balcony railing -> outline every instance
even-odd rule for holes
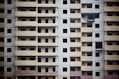
[[[58,72],[39,72],[35,70],[23,70],[25,71],[21,70],[17,70],[16,73],[16,75],[33,75],[46,76],[54,76],[58,74]]]

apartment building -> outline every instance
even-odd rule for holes
[[[0,0],[0,79],[113,79],[119,79],[119,35],[119,0]]]

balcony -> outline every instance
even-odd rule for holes
[[[81,76],[81,71],[70,71],[70,76]]]
[[[37,33],[37,31],[16,31],[16,36],[57,36],[57,33]]]
[[[70,47],[81,47],[81,43],[79,42],[71,42],[70,45]]]
[[[119,75],[106,75],[105,74],[104,79],[119,79]]]
[[[119,21],[119,16],[105,16],[105,21]]]
[[[93,59],[93,57],[91,56],[81,56],[81,60],[84,61],[92,61]]]
[[[58,13],[47,13],[49,14],[43,13],[38,13],[35,11],[23,11],[25,12],[21,11],[17,11],[16,14],[16,16],[34,16],[47,17],[54,17],[58,16]]]
[[[92,37],[81,37],[81,41],[84,42],[91,42],[92,41]]]
[[[70,8],[77,9],[81,8],[81,4],[70,4]]]
[[[4,42],[0,42],[0,46],[3,47],[4,46]]]
[[[91,8],[81,8],[81,13],[92,13],[93,11],[93,9]]]
[[[37,21],[16,21],[15,24],[15,26],[37,26]]]
[[[16,66],[35,66],[33,65],[38,66],[55,66],[59,64],[56,62],[38,62],[35,60],[16,60],[15,63]]]
[[[4,13],[0,13],[0,18],[4,18]]]
[[[36,46],[37,45],[37,41],[15,41],[15,45],[18,46]]]
[[[111,50],[112,51],[113,50],[118,51],[119,49],[119,45],[105,45],[105,50]]]
[[[75,62],[71,61],[70,62],[70,66],[79,66],[77,67],[81,66],[81,61],[73,61]]]
[[[93,77],[92,76],[85,75],[80,77],[82,78],[80,79],[93,79]]]
[[[0,71],[0,76],[4,76],[4,71]]]
[[[58,72],[38,72],[34,70],[27,70],[23,71],[21,70],[17,70],[16,73],[16,75],[33,75],[46,76],[46,75],[49,76],[54,76],[58,74]]]
[[[119,70],[119,65],[105,65],[104,68],[106,70]]]
[[[119,31],[119,26],[106,26],[104,27],[105,31]],[[118,20],[117,19],[117,21],[118,21]]]
[[[2,23],[0,23],[0,27],[4,27],[4,22]]]
[[[43,26],[41,27],[49,26],[52,27],[50,26],[56,27],[54,26],[58,26],[58,23],[37,23],[37,26]]]
[[[28,2],[16,1],[16,3],[15,3],[17,7],[36,7],[37,6],[37,2],[29,2],[31,1]]]
[[[87,19],[83,18],[81,18],[81,22],[83,23],[87,23]]]
[[[92,46],[83,46],[85,47],[81,47],[81,51],[92,51]]]
[[[0,66],[4,66],[4,61],[0,61]]]
[[[70,57],[80,57],[81,56],[81,52],[70,52]]]
[[[104,0],[104,2],[119,2],[119,0]]]
[[[106,12],[111,11],[118,11],[119,9],[119,7],[117,6],[105,6],[104,9],[104,11],[108,11]]]
[[[57,46],[57,43],[39,43],[36,41],[16,41],[15,44],[17,46]]]
[[[0,52],[0,56],[4,56],[4,52]]]
[[[17,1],[16,4],[17,7],[58,7],[58,4],[45,4],[41,3],[43,4],[39,4],[36,2],[29,2],[31,1],[27,2]]]
[[[83,32],[92,32],[94,30],[92,28],[86,27],[82,27],[81,30]]]
[[[77,28],[81,27],[81,23],[70,23],[70,27]]]
[[[81,18],[81,14],[79,13],[71,13],[70,16],[70,18]]]
[[[105,40],[108,41],[118,41],[119,40],[119,36],[113,35],[107,35],[106,37],[105,35]]]
[[[44,52],[39,53],[36,51],[26,50],[28,51],[15,51],[15,56],[58,56],[58,53],[57,52],[51,53],[44,53],[46,52],[42,53]]]
[[[92,71],[93,70],[93,66],[81,66],[81,70],[84,71]]]
[[[105,55],[105,60],[119,60],[119,55]]]
[[[0,8],[4,8],[4,3],[0,3]]]
[[[70,37],[81,37],[81,33],[79,32],[75,33],[70,33]]]
[[[4,37],[4,32],[0,32],[0,37]]]
[[[37,32],[35,31],[16,31],[16,36],[37,36]]]

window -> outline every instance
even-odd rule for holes
[[[4,0],[0,0],[0,3],[4,3]]]
[[[0,47],[0,51],[4,51],[4,47]]]
[[[63,0],[63,4],[67,4],[67,0]]]
[[[7,68],[7,72],[11,72],[11,68]]]
[[[63,33],[67,33],[67,29],[63,29]]]
[[[0,32],[4,32],[4,28],[0,28]]]
[[[41,40],[42,39],[38,38],[38,42],[41,42]]]
[[[4,13],[4,9],[0,9],[0,13]],[[0,1],[1,1],[2,0],[0,0]]]
[[[95,28],[99,28],[99,24],[95,24]]]
[[[11,33],[12,30],[11,29],[7,29],[7,33]]]
[[[99,57],[101,55],[98,53],[96,53],[96,57]]]
[[[53,10],[53,13],[55,13],[55,10]]]
[[[98,62],[96,62],[96,66],[100,66],[100,63]]]
[[[67,48],[63,48],[63,52],[67,52]]]
[[[87,8],[92,8],[92,4],[87,4]]]
[[[63,72],[67,72],[67,68],[65,66],[63,69]]]
[[[48,23],[48,19],[47,20],[46,18],[45,23]]]
[[[38,0],[38,3],[41,3],[41,0]]]
[[[67,62],[67,58],[63,58],[63,62]]]
[[[38,33],[41,33],[41,29],[39,27],[38,29]]]
[[[67,14],[67,10],[63,10],[63,14]]]
[[[99,18],[99,14],[95,14],[95,16],[94,14],[95,18]]]
[[[53,3],[55,3],[55,0],[53,0]]]
[[[95,8],[98,9],[99,9],[99,5],[95,5]]]
[[[55,52],[55,48],[53,48],[52,51]]]
[[[53,23],[55,23],[55,19],[53,19]]]
[[[39,72],[41,72],[41,68],[39,66],[38,71]]]
[[[63,77],[63,79],[67,79],[67,77]]]
[[[7,48],[7,52],[11,52],[11,48]]]
[[[67,19],[63,19],[63,23],[67,23]]]
[[[45,72],[48,72],[48,68],[45,68]]]
[[[7,4],[12,4],[12,1],[11,0],[7,0]]]
[[[7,79],[13,79],[11,77],[7,77]]]
[[[7,23],[11,23],[12,22],[11,19],[7,19]]]
[[[0,18],[0,22],[4,22],[4,18]]]
[[[53,72],[55,72],[55,67],[53,67]]]
[[[2,37],[0,37],[0,42],[4,42],[4,38]]]
[[[7,62],[11,62],[11,58],[7,58]]]
[[[45,29],[45,33],[48,33],[48,29]]]
[[[53,29],[53,33],[55,33],[55,29]]]
[[[55,42],[55,38],[54,39],[53,37],[52,42]]]
[[[48,10],[45,10],[45,13],[48,13]]]
[[[38,52],[41,52],[41,48],[38,48]]]
[[[11,42],[11,39],[7,39],[7,42]]]
[[[45,62],[48,62],[48,58],[45,58]]]
[[[100,37],[98,32],[97,34],[96,32],[95,37]]]
[[[0,61],[4,61],[4,57],[0,57]]]
[[[45,48],[45,52],[48,52],[48,48]]]
[[[55,58],[53,58],[53,62],[55,62]]]
[[[97,50],[99,47],[99,49],[102,48],[102,42],[97,42],[95,43],[96,45]]]
[[[45,0],[45,3],[48,3],[48,0]]]
[[[63,43],[67,43],[67,39],[63,39]]]
[[[45,39],[45,42],[48,43],[48,39]]]
[[[38,58],[38,62],[41,62],[41,58]]]
[[[96,72],[96,76],[100,76],[100,73],[98,72]]]
[[[10,14],[13,12],[11,10],[7,10],[7,13]]]

